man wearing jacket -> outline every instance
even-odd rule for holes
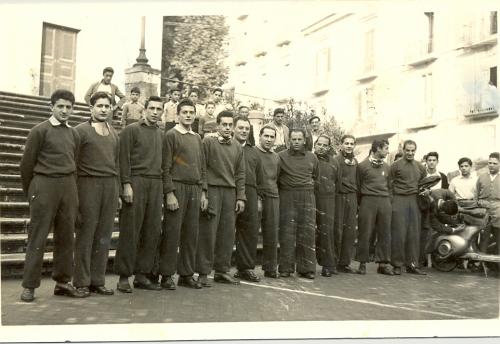
[[[99,81],[92,84],[87,91],[84,97],[85,102],[90,105],[91,96],[97,92],[104,92],[108,94],[111,100],[113,112],[116,112],[117,108],[125,101],[125,96],[119,89],[115,84],[111,83],[112,78],[114,74],[114,71],[112,67],[106,67],[103,71],[103,78]],[[117,104],[115,97],[118,96],[120,100]],[[111,114],[110,117],[111,121]]]

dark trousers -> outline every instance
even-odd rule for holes
[[[261,227],[263,242],[263,255],[262,270],[273,272],[277,270],[277,255],[278,239],[279,217],[279,198],[273,198],[265,196],[262,202],[262,210]]]
[[[297,272],[302,273],[315,272],[316,268],[315,243],[315,229],[316,225],[315,212],[316,214],[314,192],[311,190],[280,190],[280,218],[279,241],[280,245],[279,272],[295,272],[295,265],[297,265]]]
[[[219,273],[227,273],[230,269],[231,259],[235,238],[235,216],[236,192],[235,188],[216,186],[208,186],[208,203],[209,211],[200,216],[200,225],[199,236],[196,259],[196,271],[200,274],[209,274],[213,269]]]
[[[79,221],[77,221],[75,247],[75,269],[73,283],[76,287],[92,286],[105,286],[105,275],[107,264],[112,233],[114,228],[114,221],[117,207],[119,191],[117,177],[78,177],[77,183],[79,202]]]
[[[429,210],[425,210],[421,212],[421,228],[419,242],[420,240],[419,247],[419,263],[421,267],[426,262],[426,254],[428,250],[429,242],[431,238],[432,230],[430,223],[430,214]]]
[[[177,271],[180,276],[192,276],[194,273],[199,224],[200,202],[202,189],[200,185],[193,185],[174,182],[175,190],[174,192],[179,204],[179,208],[175,211],[171,211],[164,207],[163,233],[162,234],[160,254],[159,273],[164,276],[171,276]]]
[[[133,192],[133,202],[130,204],[123,202],[119,220],[120,224],[120,235],[114,265],[115,273],[121,276],[130,276],[137,273],[146,274],[151,272],[157,250],[161,232],[161,224],[163,189],[161,179],[146,178],[139,176],[131,176],[131,184]]]
[[[30,208],[30,220],[22,286],[26,288],[38,288],[40,284],[41,272],[47,237],[50,229],[54,224],[54,245],[52,278],[57,282],[66,283],[71,280],[73,272],[73,255],[74,229],[78,205],[76,181],[74,175],[52,178],[39,175],[35,175],[30,184],[28,192],[28,197]]]
[[[334,225],[335,203],[335,195],[316,195],[316,221],[317,225],[316,236],[316,257],[319,265],[329,268],[335,267],[337,264],[337,259],[334,248]]]
[[[335,247],[335,252],[338,258],[339,265],[345,266],[350,264],[356,236],[356,225],[357,201],[357,197],[356,193],[348,193],[346,194],[336,194],[335,199],[334,239]]]
[[[401,195],[394,195],[392,203],[391,236],[392,245],[391,246],[391,262],[394,267],[402,267],[404,264],[408,266],[412,264],[418,265],[420,241],[421,212],[417,203],[417,195],[411,195],[405,196]]]
[[[259,225],[258,200],[257,191],[255,187],[246,185],[245,188],[246,199],[244,212],[238,215],[236,219],[236,263],[237,269],[241,271],[255,268],[256,253],[257,249]]]
[[[370,247],[370,240],[375,231],[377,240],[375,254],[375,261],[381,263],[389,263],[391,252],[391,226],[392,208],[389,197],[373,196],[362,196],[358,217],[358,239],[356,257],[357,261],[365,263],[369,261]]]

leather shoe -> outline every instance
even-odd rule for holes
[[[170,276],[162,276],[161,285],[160,283],[161,288],[169,290],[176,290],[176,286],[174,281],[172,277]]]
[[[287,278],[291,276],[291,274],[292,273],[288,272],[284,271],[286,272],[280,272],[280,277]]]
[[[114,294],[114,290],[112,289],[107,288],[104,286],[92,286],[92,284],[89,288],[89,291],[95,293],[102,295],[109,296]]]
[[[422,275],[426,275],[428,274],[417,267],[413,266],[409,266],[406,268],[406,272],[411,274]]]
[[[253,270],[241,270],[243,271],[239,271],[234,274],[234,277],[252,282],[259,282],[260,280],[260,279],[255,273]]]
[[[121,277],[119,281],[117,284],[117,290],[123,293],[132,293],[132,289],[129,283],[128,278],[122,280]]]
[[[90,292],[89,287],[75,287],[77,291],[81,293],[86,295],[87,296],[85,297],[90,296]]]
[[[32,302],[34,299],[34,288],[24,288],[24,289],[20,296],[20,299],[25,302]]]
[[[377,273],[387,275],[394,275],[394,272],[387,266],[379,266],[377,269]]]
[[[215,273],[214,276],[214,281],[219,283],[223,283],[235,285],[239,285],[240,283],[240,281],[234,278],[227,273]]]
[[[135,288],[140,289],[151,290],[155,290],[157,291],[163,289],[160,285],[153,283],[143,275],[136,275],[133,283],[134,287]]]
[[[321,273],[322,276],[327,277],[331,277],[332,273],[331,273],[329,268],[323,267]]]
[[[204,287],[206,288],[211,287],[211,283],[208,280],[208,278],[206,274],[199,274],[198,279],[197,281]]]
[[[393,274],[396,275],[401,275],[401,267],[394,267],[393,270]]]
[[[348,273],[355,273],[355,271],[348,265],[339,265],[337,268],[339,272]]]
[[[194,279],[192,276],[180,276],[178,280],[178,285],[181,286],[182,286],[195,289],[200,289],[202,288],[202,284]]]
[[[276,271],[265,271],[264,273],[264,277],[272,278],[277,279],[280,277],[279,273]]]
[[[54,289],[54,295],[61,296],[65,296],[77,298],[82,298],[87,297],[90,295],[76,289],[75,287],[68,283],[56,283],[56,285]]]
[[[310,279],[314,279],[315,277],[315,273],[313,272],[307,272],[305,273],[299,273],[299,276],[303,278]]]
[[[365,275],[366,273],[366,264],[364,263],[360,263],[359,266],[358,270],[357,271],[356,270],[357,274]]]

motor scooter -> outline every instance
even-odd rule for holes
[[[498,252],[496,247],[497,243],[492,244],[487,247],[486,252],[481,252],[479,245],[479,236],[482,231],[488,233],[488,231],[484,231],[489,224],[489,219],[484,208],[476,208],[474,209],[461,209],[460,213],[465,222],[455,227],[450,227],[449,233],[433,235],[431,245],[432,249],[431,256],[431,263],[433,267],[440,271],[446,272],[451,271],[457,267],[459,263],[468,262],[480,262],[486,277],[488,276],[488,270],[497,270],[500,263],[500,255],[494,253]]]

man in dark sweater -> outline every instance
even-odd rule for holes
[[[254,272],[258,240],[259,222],[259,210],[262,209],[262,200],[257,187],[262,184],[263,179],[261,161],[255,148],[248,142],[250,130],[250,121],[245,117],[235,117],[234,138],[242,145],[244,154],[245,166],[245,193],[246,199],[244,211],[237,216],[236,221],[236,265],[238,270],[234,277],[253,282],[259,282],[260,278]]]
[[[357,183],[360,196],[360,205],[358,217],[358,240],[356,256],[356,260],[360,262],[358,270],[358,274],[366,274],[366,264],[369,260],[369,255],[370,239],[374,231],[377,237],[376,252],[376,260],[379,264],[377,272],[381,274],[392,275],[394,274],[387,264],[390,263],[391,235],[391,207],[388,181],[390,168],[384,161],[389,152],[389,144],[387,140],[374,140],[372,144],[369,157],[359,164],[357,170]]]
[[[105,275],[111,238],[119,195],[119,182],[118,178],[119,164],[119,142],[118,135],[112,126],[108,124],[107,119],[111,111],[111,100],[108,94],[103,92],[95,92],[90,99],[91,120],[75,127],[80,137],[80,148],[78,152],[77,170],[78,178],[77,182],[79,202],[79,222],[76,229],[75,252],[75,271],[73,281],[73,285],[88,296],[91,291],[105,296],[114,294],[113,290],[105,287]]]
[[[202,215],[200,219],[200,229],[197,251],[196,270],[199,274],[198,281],[205,287],[210,287],[207,277],[213,269],[215,270],[214,281],[222,283],[239,284],[239,281],[229,274],[235,235],[235,215],[242,213],[245,207],[245,163],[243,155],[243,149],[239,143],[232,138],[233,126],[233,112],[224,110],[217,115],[218,132],[216,136],[208,136],[203,139],[203,144],[206,164],[208,191],[208,208]]]
[[[318,158],[319,164],[320,177],[315,184],[316,212],[317,231],[316,232],[316,255],[318,262],[322,267],[321,275],[325,277],[331,277],[332,274],[337,274],[337,259],[334,248],[334,224],[335,202],[335,187],[337,182],[338,176],[337,166],[332,163],[329,153],[331,145],[331,139],[326,135],[320,134],[317,139],[314,146],[314,152]]]
[[[299,276],[314,280],[316,267],[315,244],[316,210],[314,191],[314,183],[319,177],[319,171],[318,160],[314,154],[305,150],[305,132],[301,129],[291,129],[289,138],[290,148],[279,153],[280,161],[279,183],[280,201],[280,228],[279,232],[280,254],[279,272],[281,277],[288,277],[295,272],[295,264]]]
[[[391,262],[394,267],[394,275],[400,275],[402,266],[406,264],[406,272],[421,275],[426,274],[418,268],[420,236],[421,216],[421,212],[417,203],[418,185],[419,181],[426,176],[426,171],[422,164],[414,160],[417,145],[413,140],[408,140],[403,143],[403,158],[394,162],[390,169],[390,192],[392,196],[391,239]]]
[[[341,152],[333,159],[338,171],[338,182],[336,186],[335,211],[334,227],[335,229],[334,239],[335,245],[335,251],[338,258],[338,270],[341,272],[352,273],[356,272],[350,266],[351,258],[356,236],[356,216],[358,204],[357,197],[357,191],[356,174],[358,162],[354,156],[355,141],[355,137],[351,135],[344,135],[341,139]]]
[[[161,231],[161,220],[163,193],[162,174],[163,156],[163,133],[157,124],[163,111],[163,105],[161,99],[156,96],[151,96],[145,104],[145,116],[139,122],[128,125],[120,134],[120,176],[123,189],[122,196],[123,204],[120,214],[120,235],[114,265],[114,270],[120,277],[117,287],[119,291],[126,293],[132,292],[128,279],[131,275],[135,274],[134,287],[151,290],[162,290],[158,283],[153,283],[145,276],[152,271]]]
[[[177,115],[179,122],[174,128],[165,134],[164,147],[165,164],[163,171],[163,183],[165,198],[163,232],[161,241],[159,271],[162,276],[161,286],[166,289],[173,290],[177,288],[172,277],[176,271],[179,275],[178,285],[196,289],[202,288],[201,284],[193,278],[195,264],[199,225],[200,208],[205,211],[208,203],[207,196],[205,161],[201,138],[198,134],[193,131],[191,126],[195,118],[196,112],[195,104],[190,99],[184,99],[178,104]]]
[[[280,158],[272,149],[275,143],[276,135],[276,130],[268,126],[263,126],[260,131],[259,144],[256,148],[257,155],[260,159],[263,172],[263,178],[262,182],[258,187],[262,200],[261,227],[263,244],[262,263],[262,268],[265,277],[274,278],[280,278],[277,269],[277,252],[278,238],[279,216],[279,194],[277,180],[279,173],[279,164]]]
[[[52,277],[56,282],[54,295],[64,295],[74,297],[86,297],[69,283],[73,274],[73,254],[74,228],[78,206],[77,189],[75,176],[76,168],[76,158],[80,142],[79,136],[76,130],[70,127],[67,121],[72,113],[75,100],[74,96],[69,90],[56,90],[51,96],[51,102],[50,107],[52,115],[49,119],[33,127],[28,136],[20,166],[23,190],[28,199],[30,207],[30,222],[22,285],[24,289],[21,295],[21,301],[30,302],[34,300],[35,288],[39,287],[46,242],[50,229],[54,224],[54,260]]]

